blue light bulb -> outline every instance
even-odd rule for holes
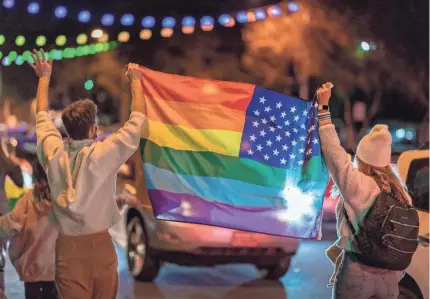
[[[54,15],[58,18],[62,18],[66,17],[67,13],[67,8],[63,6],[57,6],[54,11]]]
[[[30,14],[37,14],[39,12],[40,8],[40,7],[39,3],[35,2],[31,2],[28,6],[27,9]]]
[[[124,26],[129,26],[133,25],[134,21],[134,16],[131,14],[124,14],[121,18],[121,24]]]
[[[102,25],[106,26],[110,26],[114,24],[115,19],[113,15],[111,14],[104,14],[102,17],[101,21]]]
[[[88,23],[90,21],[91,17],[91,13],[89,11],[85,10],[83,11],[81,11],[78,15],[78,20],[83,23]]]

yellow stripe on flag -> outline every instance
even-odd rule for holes
[[[155,121],[148,120],[148,125],[144,130],[142,137],[152,141],[159,146],[172,148],[177,150],[200,151],[212,152],[215,153],[230,156],[239,156],[242,132],[238,132],[225,130],[205,129],[197,129],[176,125],[170,125]]]

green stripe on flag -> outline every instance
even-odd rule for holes
[[[272,167],[250,159],[222,155],[209,152],[183,151],[165,147],[161,147],[145,139],[141,139],[141,150],[143,150],[143,162],[151,164],[159,168],[169,170],[178,174],[206,177],[217,177],[237,180],[248,183],[262,186],[280,188],[284,187],[285,179],[292,170]],[[324,162],[321,156],[314,156],[309,162],[303,174],[303,179],[310,181],[315,181],[319,182],[328,180],[328,173],[324,166]]]

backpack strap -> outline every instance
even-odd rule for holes
[[[343,207],[344,215],[345,217],[350,230],[353,235],[354,240],[357,242],[357,246],[358,244],[358,242],[357,233],[353,225],[352,224],[352,223],[344,206]]]

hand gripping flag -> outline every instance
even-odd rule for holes
[[[249,84],[200,79],[162,73],[143,68],[143,85],[146,98],[148,125],[142,135],[141,150],[146,185],[156,219],[195,223],[276,235],[301,238],[317,238],[321,223],[324,192],[328,181],[328,174],[321,152],[317,118],[317,106],[315,102],[306,101]]]

